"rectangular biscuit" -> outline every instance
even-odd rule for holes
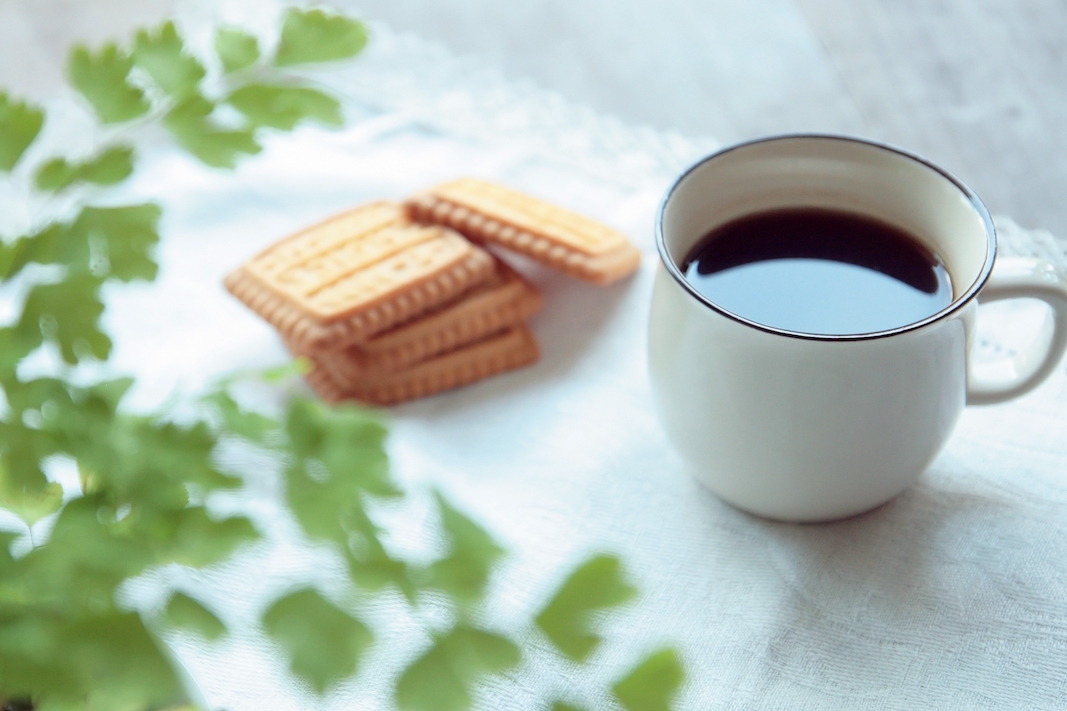
[[[448,226],[477,241],[497,244],[525,255],[552,268],[597,284],[607,284],[629,275],[639,267],[641,255],[624,234],[582,215],[502,186],[471,178],[461,178],[434,187],[407,200],[405,206],[412,217],[420,222]]]
[[[338,350],[316,353],[316,362],[340,382],[348,382],[378,374],[395,371],[524,321],[540,310],[544,298],[537,289],[500,260],[496,260],[496,271],[490,279],[474,287],[452,301],[412,320],[398,325],[359,344]]]
[[[386,226],[406,224],[405,216],[395,202],[379,201],[357,207],[304,229],[272,245],[245,264],[245,268],[264,281],[281,278],[283,282],[291,281],[291,277],[280,277],[285,272],[297,272],[309,266],[319,264],[330,252],[346,246],[365,244],[352,238],[364,235],[374,235]]]
[[[225,288],[280,331],[287,342],[299,353],[332,349],[359,342],[445,302],[492,275],[493,263],[490,255],[448,228],[428,228],[411,222],[397,203],[378,202],[365,205],[322,222],[276,243],[225,277]]]
[[[538,360],[540,352],[532,333],[527,326],[520,324],[395,372],[353,381],[340,381],[318,364],[316,356],[311,355],[312,369],[306,376],[307,382],[324,401],[331,402],[353,399],[369,404],[391,405],[469,384],[500,373],[530,365]]]

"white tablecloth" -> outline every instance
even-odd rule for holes
[[[675,643],[689,669],[680,709],[758,709],[1067,708],[1067,375],[1063,366],[1037,392],[1009,404],[967,410],[946,450],[916,485],[888,505],[850,520],[826,525],[787,525],[753,518],[718,501],[691,478],[666,441],[652,411],[646,374],[645,332],[655,257],[652,229],[655,208],[672,175],[715,144],[631,129],[454,59],[434,47],[380,29],[362,62],[320,78],[348,96],[349,129],[333,133],[310,127],[270,139],[265,151],[232,173],[208,170],[160,144],[143,164],[130,194],[164,200],[162,271],[158,284],[115,291],[107,322],[117,336],[116,368],[139,374],[135,405],[150,406],[177,390],[193,392],[219,373],[282,363],[287,355],[271,329],[221,289],[222,275],[270,242],[306,224],[367,199],[398,198],[436,181],[467,174],[500,181],[596,217],[626,232],[646,255],[635,278],[603,290],[533,267],[528,273],[547,295],[545,308],[532,322],[544,356],[534,367],[391,410],[390,449],[397,477],[418,492],[435,485],[494,533],[514,554],[495,579],[486,624],[504,630],[520,629],[567,568],[594,550],[618,551],[643,595],[605,626],[606,643],[587,670],[560,664],[539,645],[520,670],[486,687],[478,702],[484,709],[542,708],[541,687],[605,709],[602,690],[650,648]],[[242,711],[385,708],[393,675],[426,644],[426,636],[388,597],[371,607],[382,664],[319,699],[294,683],[253,622],[263,603],[304,575],[342,599],[336,559],[301,542],[276,506],[276,481],[266,474],[241,501],[221,501],[218,508],[248,510],[268,532],[268,540],[221,569],[193,574],[169,568],[130,588],[131,600],[151,607],[169,584],[196,592],[222,610],[236,633],[217,645],[179,636],[169,638],[214,708]],[[398,546],[426,552],[438,544],[419,535],[426,498],[398,513]],[[1061,243],[1001,221],[1008,249],[1063,257]],[[270,26],[271,15],[231,2],[228,17]],[[190,28],[206,21],[203,4],[185,9]]]

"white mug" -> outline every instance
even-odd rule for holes
[[[1055,367],[1067,346],[1067,278],[1052,265],[1034,260],[1005,261],[994,270],[996,236],[990,216],[979,198],[958,179],[923,159],[891,146],[839,136],[799,135],[763,139],[728,148],[697,163],[672,184],[660,207],[655,227],[661,263],[654,290],[649,330],[649,367],[655,405],[667,435],[699,479],[724,500],[753,514],[788,521],[824,521],[857,514],[887,502],[908,487],[929,465],[949,437],[965,405],[1000,402],[1034,389]],[[771,209],[813,207],[857,213],[892,224],[915,236],[943,260],[954,286],[952,303],[928,318],[893,330],[859,335],[820,335],[796,333],[756,323],[717,305],[686,280],[681,265],[695,244],[712,229],[738,218]],[[1044,337],[1037,339],[1019,371],[1007,382],[982,381],[971,369],[977,302],[1026,297],[1046,301],[1054,315]]]

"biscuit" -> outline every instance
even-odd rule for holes
[[[337,380],[345,382],[402,369],[408,366],[524,321],[541,309],[543,298],[538,290],[500,260],[496,260],[496,271],[490,279],[468,291],[458,298],[432,311],[377,335],[362,343],[343,349],[315,354],[317,362]]]
[[[226,288],[277,329],[296,352],[305,353],[332,349],[361,341],[447,301],[489,277],[494,269],[491,256],[448,228],[418,226],[410,221],[396,203],[379,202],[361,206],[297,233],[273,245],[225,277]]]
[[[422,223],[446,225],[475,240],[499,245],[525,255],[552,268],[597,284],[607,284],[633,273],[640,264],[641,252],[630,243],[625,235],[589,218],[499,185],[470,178],[461,178],[432,188],[407,200],[405,204],[411,216]]]
[[[540,355],[538,346],[528,327],[520,324],[390,374],[348,382],[336,379],[330,372],[320,366],[316,356],[311,355],[312,369],[306,376],[307,382],[324,401],[331,402],[353,399],[370,404],[391,405],[469,384],[497,374],[529,365],[537,361]]]

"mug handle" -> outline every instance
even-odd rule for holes
[[[968,375],[967,405],[978,405],[998,403],[1023,395],[1039,385],[1054,370],[1067,348],[1067,277],[1054,265],[1046,261],[1027,258],[1012,258],[997,261],[989,280],[978,295],[979,303],[1022,298],[1031,298],[1043,301],[1051,308],[1052,319],[1046,319],[1041,333],[1025,351],[1014,358],[1015,377],[1009,380],[993,382],[984,381],[971,370]]]

